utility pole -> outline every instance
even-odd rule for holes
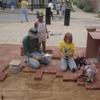
[[[33,11],[33,0],[31,0],[31,11]]]

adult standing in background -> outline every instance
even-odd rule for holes
[[[2,0],[2,8],[4,11],[7,6],[7,4],[6,0]]]
[[[0,0],[0,6],[2,10],[2,0]]]
[[[0,0],[0,6],[2,10],[2,0]]]
[[[60,18],[62,18],[65,14],[66,5],[64,1],[61,2],[61,7]]]
[[[21,3],[21,15],[22,17],[21,22],[25,22],[24,21],[28,22],[28,18],[27,9],[29,4],[27,0],[22,0]]]
[[[53,20],[53,9],[54,7],[52,2],[51,1],[51,0],[50,1],[48,5],[48,6],[51,10],[51,16]]]
[[[59,13],[61,9],[61,5],[59,1],[58,1],[56,5],[57,16],[58,14],[59,16]]]

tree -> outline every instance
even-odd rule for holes
[[[65,2],[68,8],[72,9],[73,0],[65,0]]]

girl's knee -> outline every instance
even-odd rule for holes
[[[71,71],[75,72],[77,70],[77,66],[74,60],[72,58],[69,62],[69,66]]]
[[[67,67],[67,64],[62,58],[59,64],[59,67],[61,71],[66,71]]]
[[[65,70],[66,72],[66,67],[62,66],[59,66],[60,70],[64,72]]]

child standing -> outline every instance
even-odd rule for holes
[[[73,58],[74,52],[74,50],[75,46],[74,46],[72,34],[68,32],[68,33],[65,34],[64,38],[60,43],[59,45],[62,55],[60,62],[60,68],[62,71],[66,71],[66,70],[69,66],[69,69],[73,72],[75,72],[77,68],[76,64]]]
[[[46,25],[44,21],[43,20],[43,16],[44,16],[43,12],[38,12],[38,18],[37,16],[38,20],[39,21],[35,22],[34,26],[36,27],[34,28],[38,28],[37,29],[40,34],[40,43],[42,43],[43,52],[46,52],[46,39],[48,38],[48,34]]]
[[[21,12],[22,18],[21,22],[25,21],[24,20],[25,18],[26,22],[28,22],[28,18],[27,9],[29,4],[27,0],[22,0],[21,3]]]

